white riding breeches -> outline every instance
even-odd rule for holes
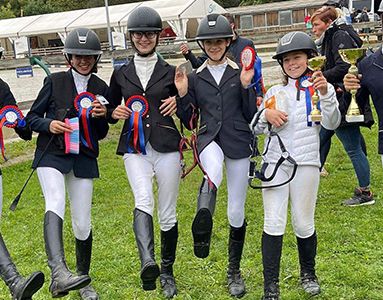
[[[314,216],[320,177],[319,174],[319,168],[316,166],[298,166],[296,174],[292,181],[282,186],[276,188],[262,189],[264,210],[264,230],[267,234],[275,236],[284,234],[287,220],[287,213],[289,198],[291,202],[291,209],[292,223],[295,234],[300,238],[306,238],[311,236],[315,230]],[[282,165],[278,170],[273,180],[269,182],[264,182],[262,186],[273,185],[284,182],[292,175],[293,167]],[[269,165],[266,172],[268,177],[276,165]]]
[[[66,196],[66,187],[67,187],[70,204],[73,231],[76,238],[80,240],[86,240],[89,236],[91,229],[91,211],[93,188],[93,179],[87,178],[78,178],[74,176],[73,171],[67,174],[63,174],[55,168],[47,167],[38,167],[37,172],[39,180],[45,200],[45,212],[52,211],[64,220]]]
[[[222,150],[217,143],[213,141],[203,149],[199,156],[203,169],[218,190],[223,178],[223,167],[225,162],[226,171],[228,198],[227,213],[229,222],[232,227],[238,228],[243,226],[245,217],[245,206],[248,184],[248,176],[249,160],[248,158],[236,159],[231,159],[225,156]]]
[[[177,221],[176,216],[176,208],[181,172],[180,154],[178,152],[162,153],[155,151],[148,142],[146,148],[147,155],[126,153],[123,157],[125,168],[130,185],[134,195],[135,203],[136,208],[152,216],[154,208],[153,181],[154,176],[156,179],[158,190],[158,214],[161,231],[168,231],[174,226]]]

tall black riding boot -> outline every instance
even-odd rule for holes
[[[42,286],[44,282],[44,274],[41,272],[35,272],[28,277],[29,278],[24,278],[19,274],[15,265],[12,261],[1,234],[0,235],[0,274],[2,278],[9,288],[12,296],[12,299],[17,300],[25,300],[32,299],[32,295],[36,293]]]
[[[140,276],[142,281],[142,285],[144,290],[152,290],[156,289],[156,280],[159,276],[160,272],[158,265],[156,264],[154,250],[154,236],[153,221],[152,216],[138,209],[134,209],[134,222],[133,226],[137,245],[140,257],[141,263],[141,271]]]
[[[90,263],[91,265],[92,243],[93,239],[92,236],[92,230],[86,240],[78,240],[76,237],[76,251],[77,271],[78,275],[89,275]],[[80,289],[79,290],[80,295],[83,300],[98,300],[99,296],[91,284],[90,284]]]
[[[175,281],[173,273],[173,265],[175,261],[176,255],[176,251],[178,236],[178,222],[168,231],[161,231],[161,262],[160,281],[164,296],[167,298],[173,298],[177,294],[177,290]]]
[[[301,284],[305,292],[313,296],[319,294],[321,290],[315,272],[315,260],[317,248],[317,237],[315,231],[312,236],[304,239],[297,237],[297,241],[299,256],[300,268]]]
[[[241,276],[240,267],[240,263],[242,255],[243,250],[246,231],[246,223],[245,221],[241,228],[237,228],[230,226],[230,231],[228,247],[229,262],[228,267],[227,274],[228,286],[230,295],[239,298],[243,296],[246,292],[244,280]]]
[[[69,291],[79,289],[89,284],[91,280],[88,275],[84,275],[76,276],[69,271],[66,263],[63,244],[63,221],[59,216],[49,210],[45,215],[44,224],[44,234],[46,253],[48,257],[48,264],[51,270],[51,283],[49,289],[53,298],[58,298],[67,295]]]
[[[199,194],[198,199],[197,212],[192,225],[192,231],[194,243],[194,253],[196,257],[202,258],[206,258],[209,254],[210,243],[212,231],[213,223],[213,216],[215,208],[217,190],[213,183],[209,184],[208,180],[204,178],[201,185]]]
[[[282,249],[283,235],[279,236],[273,236],[263,232],[262,237],[262,260],[263,264],[264,286],[264,293],[263,300],[280,300],[279,284],[279,280],[280,264]]]

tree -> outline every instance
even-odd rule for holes
[[[10,3],[8,3],[5,5],[0,6],[0,19],[4,19],[13,18],[15,17],[15,15],[12,10],[12,8]]]
[[[239,5],[241,1],[242,0],[215,0],[215,2],[216,2],[220,5],[225,8],[234,7],[240,6]]]
[[[50,13],[54,12],[54,8],[44,0],[29,0],[23,8],[24,14],[25,16],[43,14]]]

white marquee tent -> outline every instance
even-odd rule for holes
[[[40,36],[47,34],[57,34],[63,41],[68,32],[75,28],[82,27],[86,27],[94,29],[103,29],[107,28],[107,24],[106,11],[105,7],[94,8],[40,15],[0,20],[0,39],[8,39],[13,43],[14,39],[23,37]],[[192,19],[198,20],[210,13],[217,13],[221,14],[227,11],[212,0],[153,0],[148,1],[109,6],[109,15],[111,30],[117,32],[126,32],[127,19],[132,11],[140,5],[149,6],[157,10],[163,19],[173,30],[179,39],[184,39],[187,31],[188,21]]]

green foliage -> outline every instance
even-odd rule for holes
[[[11,4],[9,3],[6,4],[1,6],[0,7],[0,19],[4,19],[13,18],[15,17],[15,15],[12,10]]]
[[[377,202],[374,206],[352,208],[340,206],[341,201],[351,196],[357,181],[351,164],[340,142],[334,136],[333,143],[326,167],[331,175],[321,180],[316,213],[316,225],[318,236],[317,272],[323,291],[316,299],[336,299],[347,300],[382,299],[381,287],[383,274],[383,257],[381,221],[383,217],[382,186],[383,179],[382,164],[376,151],[378,130],[376,124],[372,130],[362,129],[367,142],[371,171],[372,186]],[[156,291],[148,292],[142,291],[139,275],[140,265],[132,228],[132,211],[134,207],[134,199],[125,174],[122,157],[115,155],[121,123],[113,126],[107,140],[102,143],[99,162],[101,178],[95,181],[92,213],[93,219],[94,247],[91,273],[93,284],[103,299],[117,300],[122,299],[163,299],[158,282]],[[207,259],[197,259],[193,254],[191,227],[196,207],[196,199],[202,175],[197,168],[181,183],[177,209],[180,233],[174,270],[180,294],[174,299],[230,300],[226,287],[228,223],[226,213],[226,182],[223,182],[219,190],[213,230],[211,253]],[[36,175],[29,183],[15,212],[11,212],[7,209],[30,172],[30,161],[3,167],[4,204],[0,230],[21,273],[26,275],[40,268],[46,275],[45,286],[32,299],[42,300],[51,299],[48,289],[50,281],[50,272],[47,266],[42,232],[44,208],[44,200]],[[247,286],[248,293],[242,299],[260,299],[262,292],[262,263],[260,245],[263,222],[261,192],[249,189],[246,206],[248,229],[241,267]],[[299,272],[296,241],[289,222],[285,233],[281,267],[281,293],[284,300],[307,299],[299,285]],[[74,240],[71,228],[69,204],[64,225],[65,252],[70,269],[75,271]],[[33,152],[34,142],[21,142],[6,146],[9,158]],[[155,212],[155,225],[157,261],[160,262],[160,241],[158,220]],[[7,287],[0,281],[0,299],[10,299]],[[76,292],[71,292],[67,299],[74,300],[81,299]],[[186,155],[187,163],[192,163],[189,151]]]
[[[24,16],[35,15],[41,14],[50,13],[54,12],[54,8],[52,7],[50,3],[44,0],[31,0],[27,2],[23,8],[23,12]]]
[[[215,2],[216,2],[220,5],[225,8],[234,7],[240,6],[239,5],[241,1],[242,0],[215,0]]]

